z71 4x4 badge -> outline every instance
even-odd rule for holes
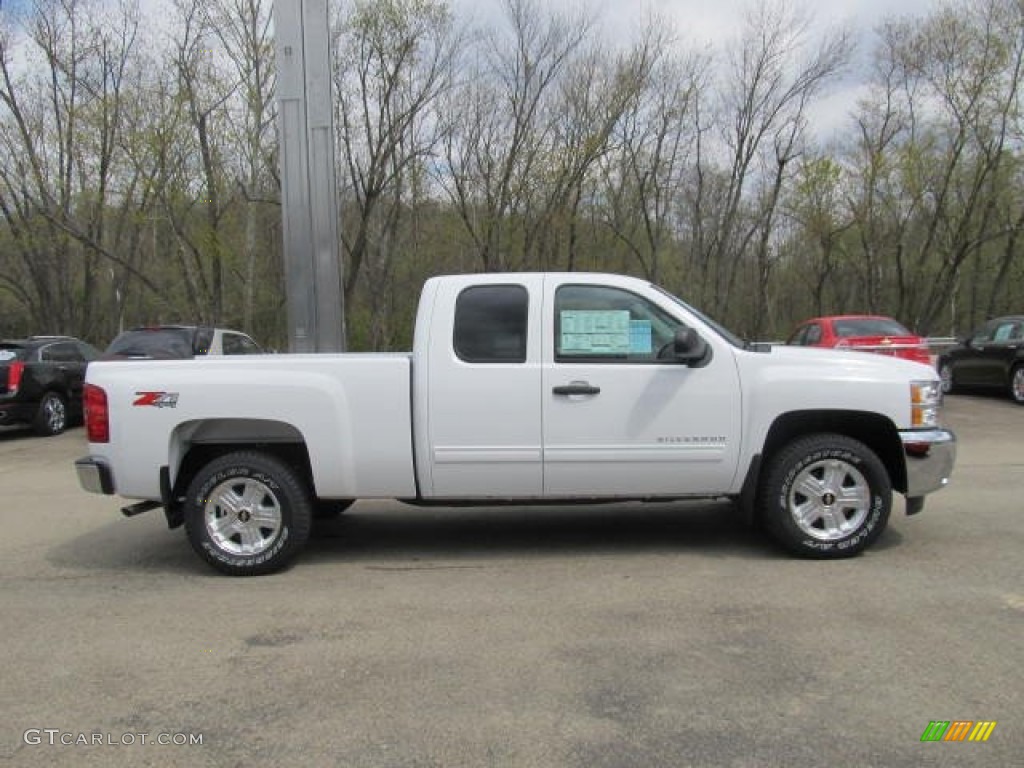
[[[159,408],[175,408],[178,400],[179,394],[177,393],[157,391],[158,392],[136,392],[137,399],[133,402],[133,406],[149,406]]]

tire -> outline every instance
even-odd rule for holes
[[[761,488],[760,509],[765,526],[772,537],[791,553],[808,558],[824,559],[850,557],[863,551],[879,537],[888,523],[892,501],[892,489],[888,473],[876,454],[861,442],[838,434],[823,433],[798,438],[783,448],[770,462]]]
[[[1009,387],[1009,393],[1012,399],[1019,405],[1024,405],[1024,364],[1017,363],[1012,370],[1010,374]]]
[[[938,371],[941,383],[941,389],[943,394],[951,394],[955,393],[957,389],[954,383],[952,365],[947,361],[940,361],[939,367]]]
[[[45,393],[39,405],[33,424],[35,432],[41,436],[52,436],[60,434],[67,428],[68,422],[67,404],[63,397],[58,393],[50,391]]]
[[[339,517],[354,503],[355,499],[317,499],[313,505],[313,520],[333,520]]]
[[[207,562],[221,572],[237,577],[266,574],[283,568],[300,552],[308,540],[311,526],[312,508],[308,490],[299,473],[274,456],[254,451],[241,451],[219,457],[202,468],[189,485],[184,510],[186,532],[193,549]]]

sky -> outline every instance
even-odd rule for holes
[[[596,16],[608,40],[627,40],[633,38],[647,15],[653,13],[671,23],[685,45],[697,48],[725,46],[738,35],[744,13],[756,0],[537,0],[543,8],[584,9]],[[868,61],[872,31],[885,17],[894,16],[920,17],[939,7],[942,0],[818,0],[788,0],[798,7],[809,9],[813,16],[815,27],[821,29],[833,24],[850,24],[859,42],[858,61],[862,67]],[[853,109],[864,79],[853,74],[844,82],[837,83],[828,98],[818,105],[819,129],[827,132],[840,125],[846,113]],[[471,18],[488,25],[501,19],[502,0],[448,0],[461,19]],[[19,6],[26,7],[32,0],[0,0],[0,14],[4,14]],[[143,5],[159,4],[160,0],[142,0]]]
[[[682,43],[689,48],[719,50],[738,37],[745,13],[758,0],[538,0],[544,7],[583,8],[597,16],[603,30],[611,41],[632,39],[647,16],[652,13],[672,24]],[[788,0],[794,7],[809,10],[812,17],[812,29],[823,30],[831,26],[850,25],[858,42],[858,50],[850,72],[810,109],[811,121],[820,139],[827,140],[832,133],[841,129],[865,91],[865,77],[856,71],[869,63],[874,29],[885,19],[891,17],[922,17],[942,6],[942,0]],[[449,0],[460,15],[468,14],[480,22],[491,23],[501,19],[502,0]]]
[[[559,7],[574,8],[580,6],[597,13],[611,37],[630,34],[645,13],[651,11],[675,24],[680,33],[694,42],[717,44],[735,34],[744,10],[752,5],[752,0],[539,0],[546,7]],[[829,0],[789,0],[799,7],[810,8],[820,23],[837,22],[850,22],[859,30],[868,32],[883,18],[889,15],[917,16],[939,6],[941,0]],[[480,19],[498,15],[502,0],[450,0],[455,7],[469,10]]]

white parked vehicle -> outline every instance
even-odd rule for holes
[[[947,484],[955,459],[955,437],[938,423],[942,391],[934,369],[879,355],[747,344],[677,298],[643,280],[612,275],[568,273],[445,276],[428,280],[421,293],[412,354],[277,355],[149,363],[103,362],[89,367],[85,396],[90,454],[75,463],[81,485],[89,491],[142,500],[124,509],[129,515],[162,505],[171,528],[184,524],[193,549],[213,566],[229,574],[258,574],[278,569],[303,549],[315,510],[331,503],[335,511],[355,499],[395,498],[419,504],[623,500],[729,497],[794,554],[824,558],[854,555],[876,540],[888,521],[893,490],[905,495],[908,514],[921,511],[924,495]]]

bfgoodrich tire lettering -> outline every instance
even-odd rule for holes
[[[264,453],[245,451],[225,455],[211,462],[200,470],[190,484],[184,509],[186,533],[194,550],[213,567],[230,575],[257,575],[273,572],[283,567],[301,551],[309,537],[312,515],[312,507],[307,488],[297,472],[277,458]]]
[[[847,557],[860,553],[879,537],[887,524],[891,508],[892,489],[887,471],[873,451],[862,443],[842,435],[822,433],[799,438],[782,449],[770,463],[761,488],[760,506],[765,527],[780,544],[794,554],[814,558],[834,558]]]

